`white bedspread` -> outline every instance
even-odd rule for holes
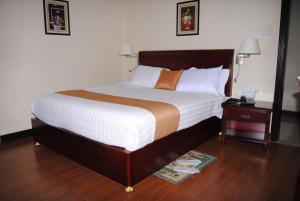
[[[96,141],[111,145],[122,147],[130,151],[137,150],[154,141],[155,119],[152,113],[144,109],[135,107],[90,100],[58,94],[54,93],[36,98],[32,105],[32,111],[35,116],[44,122],[50,125],[68,130]],[[224,100],[224,97],[220,95],[179,92],[164,90],[153,89],[131,85],[127,83],[120,83],[114,85],[103,87],[88,89],[90,91],[125,97],[159,101],[169,103],[174,105],[179,109],[180,115],[180,120],[178,130],[184,129],[194,125],[201,121],[214,116],[221,118],[222,114],[221,104]]]

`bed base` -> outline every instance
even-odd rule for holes
[[[88,139],[71,132],[50,126],[37,119],[32,119],[32,124],[36,131],[33,137],[34,141],[81,164],[102,174],[122,184],[128,188],[124,189],[129,193],[133,190],[132,186],[148,176],[152,174],[188,151],[195,148],[200,144],[209,138],[217,134],[221,129],[221,120],[215,117],[212,117],[192,127],[180,131],[154,142],[138,150],[131,152],[119,147],[111,146]]]

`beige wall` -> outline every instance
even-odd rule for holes
[[[300,33],[300,12],[299,14],[300,6],[300,0],[292,0],[291,14],[290,19],[290,27],[289,32],[288,47],[286,64],[285,81],[283,101],[283,110],[294,111],[300,111],[300,93],[299,86],[296,80],[296,76],[300,74],[300,41],[299,37]]]
[[[124,11],[122,1],[116,0],[74,0],[70,1],[70,18],[71,36],[64,36],[46,35],[44,31],[44,26],[43,7],[42,0],[0,0],[0,7],[0,90],[1,94],[0,101],[0,135],[6,134],[31,128],[30,122],[31,114],[31,103],[34,98],[38,96],[59,90],[91,87],[123,80],[125,74],[122,57],[118,56],[118,49],[123,40],[123,34],[124,20],[120,20],[124,15]]]
[[[199,35],[193,36],[176,36],[176,4],[179,0],[153,0],[149,1],[143,0],[128,0],[127,9],[127,37],[129,42],[137,52],[139,50],[184,49],[210,49],[229,48],[238,49],[242,38],[249,37],[259,37],[262,53],[260,56],[251,56],[251,58],[245,60],[245,64],[241,66],[241,70],[238,83],[234,85],[235,96],[239,96],[239,92],[242,87],[253,87],[260,90],[256,99],[272,101],[274,90],[279,31],[281,0],[200,0],[200,20]],[[128,65],[135,66],[133,59]]]
[[[176,37],[176,4],[179,0],[70,0],[70,16],[71,36],[44,35],[42,0],[0,0],[0,89],[1,93],[0,106],[0,135],[6,134],[30,128],[30,106],[33,99],[37,96],[59,90],[74,88],[84,88],[121,81],[127,77],[124,66],[124,58],[117,55],[121,42],[128,41],[136,51],[141,50],[188,49],[238,48],[242,38],[249,37],[259,37],[262,51],[262,55],[252,57],[246,60],[241,70],[239,82],[233,87],[237,97],[240,87],[251,86],[261,90],[256,99],[272,101],[273,97],[280,15],[281,0],[200,0],[200,35]],[[126,67],[130,68],[136,66],[136,58],[130,58]]]

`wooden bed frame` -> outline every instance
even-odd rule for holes
[[[220,132],[221,128],[221,120],[215,117],[213,117],[189,128],[174,133],[166,137],[152,143],[138,150],[131,152],[119,147],[111,146],[91,140],[65,130],[47,125],[37,119],[32,119],[32,126],[37,129],[33,137],[35,141],[47,147],[100,173],[126,186],[126,191],[133,191],[132,186],[161,168],[188,151],[195,148],[204,141]],[[187,69],[191,67],[204,67],[208,68],[223,65],[223,68],[230,69],[230,73],[229,80],[226,85],[225,94],[231,96],[232,74],[233,60],[234,50],[230,49],[224,50],[185,50],[163,51],[143,51],[139,52],[139,64],[153,66],[165,67],[171,69]]]

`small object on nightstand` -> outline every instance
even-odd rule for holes
[[[240,99],[234,98],[231,98],[227,99],[225,103],[228,104],[236,104],[240,102]]]
[[[250,99],[245,97],[246,96],[241,96],[241,98],[240,99],[234,98],[230,98],[224,103],[229,104],[237,104],[250,106],[254,106],[255,104],[255,103],[254,99]]]
[[[241,105],[243,105],[254,106],[255,104],[255,100],[254,100],[256,93],[256,89],[247,87],[248,88],[243,88],[241,91],[242,94],[241,99]]]
[[[256,105],[255,104],[255,102],[253,98],[249,98],[245,96],[241,96],[240,101],[241,105],[252,106]]]
[[[222,131],[223,143],[227,139],[233,139],[252,142],[261,143],[265,145],[266,149],[269,143],[270,133],[269,131],[270,127],[270,121],[272,110],[272,103],[262,102],[257,102],[253,105],[230,104],[226,102],[222,104],[223,110],[222,127]]]

